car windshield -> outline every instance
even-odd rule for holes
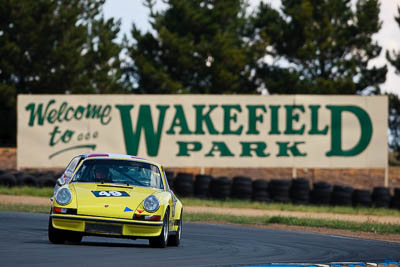
[[[163,184],[160,172],[158,167],[152,164],[138,161],[114,159],[87,159],[82,164],[72,179],[72,182],[81,182],[104,183],[111,183],[158,188],[163,189]]]

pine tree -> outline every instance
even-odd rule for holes
[[[102,15],[101,10],[104,0],[91,1],[87,0],[73,0],[69,1],[57,0],[41,0],[37,1],[23,0],[0,0],[0,109],[1,113],[0,120],[1,127],[0,134],[0,144],[8,143],[15,144],[16,122],[16,98],[18,94],[53,94],[76,93],[108,93],[125,92],[126,90],[122,87],[119,54],[122,48],[115,40],[119,31],[119,23],[111,19],[105,20]]]
[[[386,80],[387,67],[370,67],[368,62],[380,55],[381,47],[372,38],[373,34],[377,33],[381,27],[379,19],[380,6],[378,0],[358,0],[354,9],[351,6],[351,0],[282,0],[281,12],[274,9],[268,4],[260,3],[253,24],[257,33],[257,38],[267,40],[265,49],[274,61],[272,65],[264,62],[257,70],[257,77],[263,80],[270,93],[317,94],[370,94],[379,92],[379,85]]]
[[[252,79],[251,69],[254,64],[252,58],[253,54],[246,33],[247,19],[246,15],[247,5],[243,0],[229,0],[225,1],[213,0],[193,0],[189,1],[173,0],[164,1],[167,6],[165,10],[157,12],[154,9],[154,1],[146,0],[147,5],[150,11],[151,23],[154,33],[149,32],[143,33],[134,25],[132,31],[134,44],[128,48],[130,56],[134,63],[127,70],[128,75],[138,83],[134,87],[137,92],[148,93],[255,93],[257,88]]]
[[[390,132],[389,139],[389,146],[392,150],[397,152],[397,159],[400,159],[400,100],[399,95],[394,94],[389,92],[389,128]],[[392,51],[386,51],[386,58],[394,68],[395,67],[397,75],[400,75],[400,52]],[[395,19],[400,28],[400,8],[398,8],[398,15]],[[400,86],[399,88],[389,88],[392,90],[399,90]]]

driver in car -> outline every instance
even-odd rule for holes
[[[95,179],[96,181],[107,182],[112,182],[112,180],[108,177],[109,173],[109,171],[107,167],[105,166],[96,166],[95,171]]]

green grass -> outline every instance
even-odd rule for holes
[[[221,200],[209,200],[190,198],[181,198],[184,205],[191,206],[219,207],[232,208],[247,208],[265,210],[295,211],[303,212],[324,213],[344,214],[361,215],[372,215],[395,216],[400,216],[400,210],[378,208],[357,208],[341,206],[327,206],[305,205],[299,205],[279,203],[269,203],[253,202],[241,200],[228,199],[223,201]]]
[[[50,209],[49,205],[31,205],[11,204],[4,204],[0,203],[0,210],[3,211],[13,211],[22,212],[41,213],[49,213]]]
[[[47,197],[51,197],[53,193],[53,188],[51,187],[44,187],[42,188],[25,186],[23,187],[13,187],[9,188],[9,187],[0,186],[0,194],[13,195],[23,195],[32,196]]]
[[[349,230],[357,232],[369,232],[381,234],[400,234],[400,225],[369,223],[362,223],[343,221],[320,219],[297,218],[277,216],[269,217],[252,217],[230,216],[206,213],[184,213],[184,221],[189,222],[210,222],[231,223],[245,225],[258,225],[279,224],[297,226],[304,226],[309,227],[339,229]]]

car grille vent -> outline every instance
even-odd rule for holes
[[[90,223],[86,222],[85,225],[85,232],[89,233],[106,234],[116,234],[121,235],[122,233],[122,225],[103,224],[95,223]]]

